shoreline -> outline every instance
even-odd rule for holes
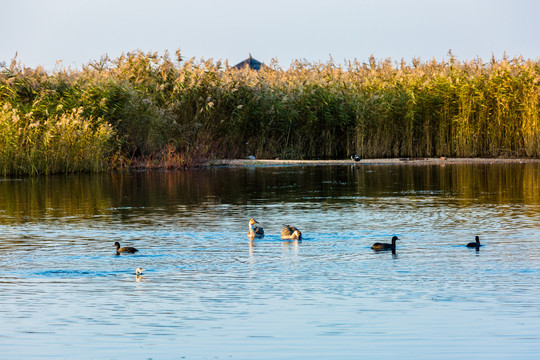
[[[532,158],[382,158],[378,159],[363,159],[357,162],[349,159],[337,160],[290,160],[268,159],[223,159],[209,160],[201,166],[208,167],[229,166],[233,167],[250,166],[312,166],[335,165],[436,165],[459,164],[511,164],[534,163],[540,163],[540,159]]]

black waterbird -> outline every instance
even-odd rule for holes
[[[132,254],[139,251],[137,249],[133,247],[121,247],[119,242],[115,242],[114,244],[116,248],[116,255],[120,255],[122,253],[128,253]]]
[[[385,243],[374,243],[371,248],[374,250],[379,251],[392,250],[392,252],[395,252],[396,246],[396,240],[400,240],[399,239],[397,236],[393,236],[392,238],[392,242],[391,244]]]
[[[476,236],[475,238],[475,242],[471,242],[466,245],[469,248],[474,248],[479,249],[480,245],[481,246],[479,238],[479,236]]]

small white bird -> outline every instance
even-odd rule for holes
[[[136,282],[142,282],[146,281],[145,277],[142,274],[144,270],[145,269],[143,269],[139,267],[135,270],[136,280]]]

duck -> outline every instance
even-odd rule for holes
[[[395,251],[396,247],[396,241],[400,239],[396,236],[393,236],[392,238],[392,242],[391,244],[385,243],[374,243],[371,248],[374,250],[379,251],[390,250]]]
[[[138,277],[141,276],[143,271],[145,270],[139,267],[135,270],[135,274],[137,278]]]
[[[288,225],[283,225],[283,228],[281,234],[281,239],[294,240],[301,240],[302,238],[302,233],[295,227]]]
[[[139,250],[133,247],[121,247],[119,242],[115,242],[114,244],[116,247],[116,255],[120,255],[122,253],[127,253],[134,254],[134,253],[139,251]]]
[[[247,236],[252,239],[255,238],[262,238],[264,235],[264,230],[255,219],[251,218],[249,221],[249,230]]]
[[[475,242],[471,242],[466,245],[467,247],[472,248],[478,248],[483,245],[480,244],[479,236],[475,236]]]
[[[359,162],[361,159],[361,157],[356,154],[351,154],[350,158],[356,162]]]

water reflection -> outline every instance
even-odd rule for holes
[[[171,215],[181,213],[183,217],[195,216],[220,206],[221,217],[230,215],[229,205],[255,206],[271,203],[287,208],[296,206],[300,210],[313,206],[322,211],[330,210],[345,200],[367,202],[383,198],[410,195],[408,201],[430,197],[452,197],[462,205],[485,203],[518,204],[522,205],[537,204],[540,200],[540,165],[534,163],[522,164],[423,166],[381,166],[333,167],[219,168],[174,172],[149,172],[89,175],[54,176],[0,182],[0,223],[21,223],[59,218],[127,219],[138,213],[143,213],[149,209]]]

